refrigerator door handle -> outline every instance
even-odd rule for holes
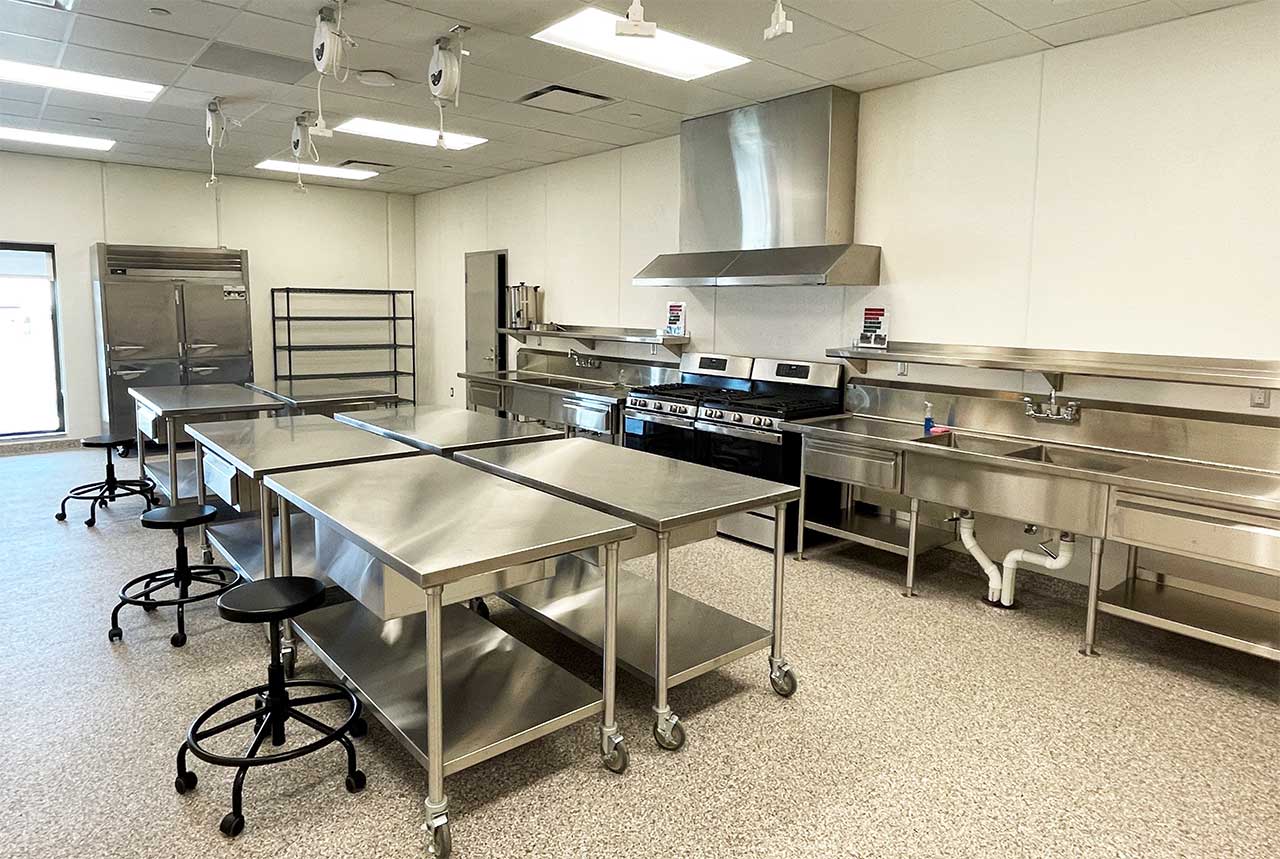
[[[209,342],[211,343],[185,343],[187,350],[206,349],[211,349],[220,347],[222,344]]]
[[[215,366],[195,366],[186,368],[189,373],[197,373],[202,375],[206,375],[217,371],[222,368]]]
[[[145,370],[132,370],[112,369],[110,374],[129,380],[145,375],[147,371]]]
[[[143,350],[149,347],[143,345],[127,344],[119,344],[117,345],[111,345],[107,347],[109,352],[129,352]]]

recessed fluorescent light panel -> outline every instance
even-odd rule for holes
[[[163,88],[161,85],[18,62],[0,59],[0,81],[86,93],[146,102],[153,101]]]
[[[615,24],[624,19],[592,6],[533,35],[534,39],[634,67],[686,81],[695,79],[747,63],[749,59],[658,28],[654,38],[617,36]]]
[[[112,149],[116,141],[111,139],[62,134],[18,128],[0,126],[0,140],[5,140],[23,143],[105,151]]]
[[[310,175],[361,181],[379,175],[376,171],[327,166],[301,162],[267,159],[255,165],[258,169],[290,173],[295,175],[300,172],[304,175]]]
[[[426,146],[436,146],[439,134],[438,130],[357,117],[346,121],[335,127],[336,131]],[[463,150],[487,142],[486,138],[470,136],[451,132],[444,132],[445,148],[449,150]]]

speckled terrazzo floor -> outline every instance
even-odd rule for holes
[[[770,692],[761,653],[674,689],[671,702],[689,726],[689,746],[676,755],[656,749],[651,739],[648,689],[623,675],[620,721],[632,751],[632,768],[621,778],[602,770],[592,743],[592,723],[580,724],[446,779],[459,858],[508,856],[1205,857],[1280,856],[1280,672],[1271,663],[1109,618],[1100,618],[1099,659],[1077,656],[1081,603],[1024,587],[1020,613],[991,612],[975,599],[980,587],[939,552],[922,562],[921,598],[902,599],[897,559],[852,547],[788,567],[788,654],[801,671],[800,693],[787,702]],[[79,451],[0,458],[0,680],[9,697],[0,714],[0,855],[19,857],[413,857],[425,855],[421,810],[424,774],[379,725],[358,745],[369,788],[358,797],[346,794],[337,750],[250,774],[246,789],[247,831],[233,843],[216,831],[228,799],[231,772],[201,765],[199,789],[184,798],[174,794],[172,756],[190,718],[214,699],[262,680],[264,649],[258,630],[223,623],[209,605],[190,611],[190,641],[182,651],[170,648],[171,615],[126,614],[124,644],[109,646],[105,636],[116,590],[126,578],[170,563],[171,536],[139,528],[135,501],[104,512],[94,530],[52,519],[63,489],[98,476],[100,456]],[[673,585],[681,590],[761,622],[769,616],[769,555],[719,538],[673,552]],[[589,678],[596,660],[504,607],[494,619]],[[300,674],[322,676],[324,671],[304,650]]]

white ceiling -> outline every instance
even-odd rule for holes
[[[644,0],[646,17],[664,27],[752,58],[751,63],[690,82],[677,81],[531,40],[527,36],[589,4],[624,13],[628,0],[348,0],[343,26],[360,44],[350,53],[354,69],[386,69],[402,81],[393,88],[370,88],[351,80],[324,83],[324,113],[330,126],[356,115],[435,128],[436,112],[425,86],[425,67],[434,39],[456,23],[468,23],[461,106],[447,109],[445,129],[489,138],[490,142],[460,153],[342,134],[317,140],[323,164],[359,159],[392,165],[369,182],[313,181],[408,193],[423,192],[674,134],[681,120],[833,83],[859,92],[1238,4],[1249,0],[785,0],[795,33],[766,43],[762,37],[774,0]],[[72,13],[47,9],[11,0],[0,0],[0,57],[165,84],[166,90],[151,104],[0,83],[0,124],[117,139],[110,153],[73,153],[77,157],[189,170],[208,170],[208,151],[204,144],[204,106],[214,96],[223,96],[227,114],[241,123],[217,157],[219,173],[292,179],[252,168],[265,157],[288,157],[292,117],[316,107],[315,71],[293,84],[198,68],[191,64],[214,40],[308,62],[314,17],[324,0],[75,0]],[[516,103],[521,97],[553,83],[609,96],[614,102],[571,116]],[[48,154],[72,152],[5,142],[0,148]]]

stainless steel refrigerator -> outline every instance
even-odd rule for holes
[[[130,387],[184,384],[239,383],[253,380],[247,251],[221,248],[194,248],[117,245],[96,242],[91,248],[95,314],[98,336],[102,418],[117,432],[135,432],[134,404],[127,392]]]

